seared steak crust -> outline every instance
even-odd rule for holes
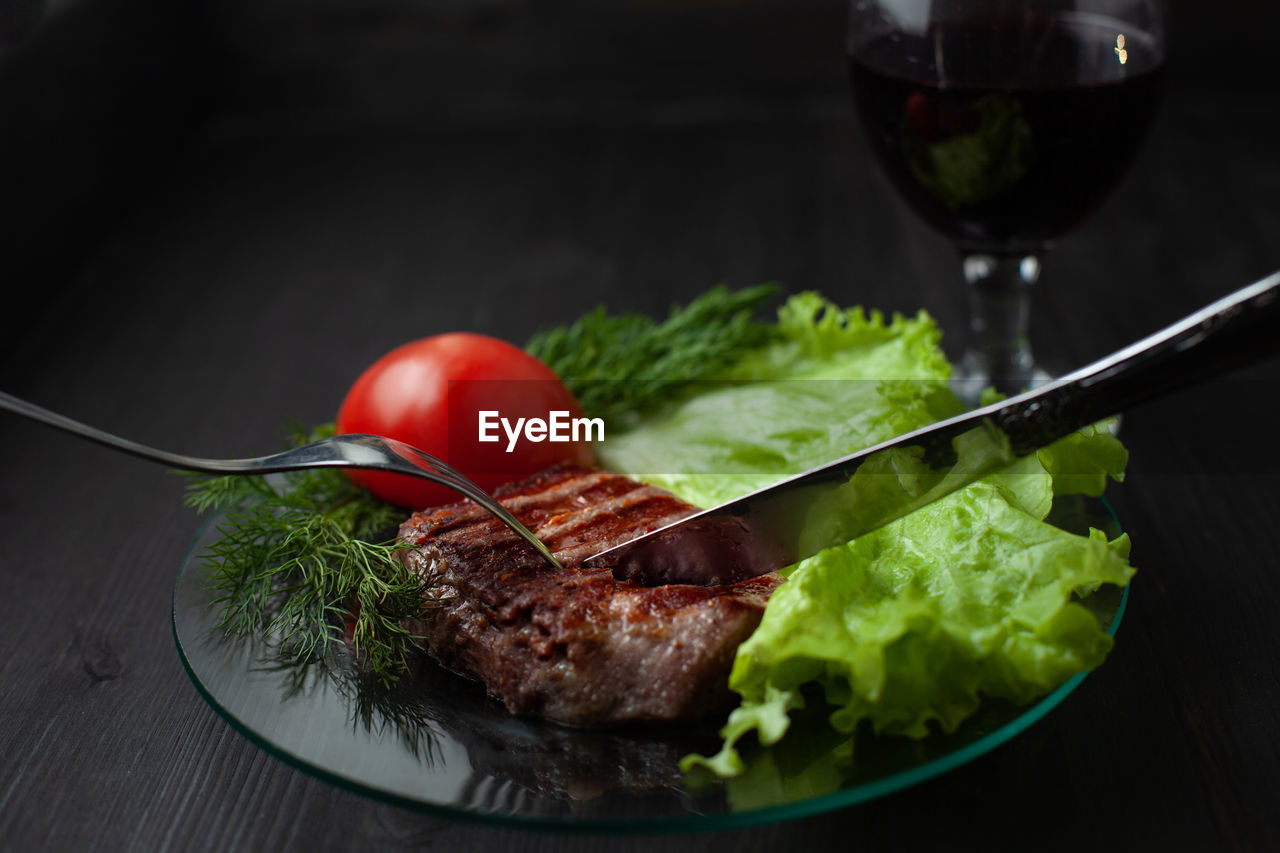
[[[693,513],[697,509],[659,488],[596,469],[560,466],[499,489],[494,496],[545,542],[565,568],[552,569],[521,539],[474,503],[462,502],[415,514],[402,525],[400,535],[415,548],[405,558],[418,572],[438,577],[430,594],[436,607],[418,626],[432,655],[447,667],[478,679],[513,712],[533,712],[568,723],[590,725],[619,722],[686,719],[724,712],[734,701],[726,683],[736,647],[757,627],[767,598],[783,580],[775,574],[715,587],[676,585],[648,587],[614,579],[609,569],[583,568],[582,561],[595,552]]]

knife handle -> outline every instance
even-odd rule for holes
[[[1020,457],[1068,434],[1138,404],[1280,353],[1280,272],[1276,272],[1209,305],[1158,332],[1096,362],[1027,393],[993,405],[991,416],[1010,438],[1014,453]]]

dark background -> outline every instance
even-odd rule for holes
[[[598,303],[657,314],[722,279],[738,286],[769,280],[886,310],[930,309],[946,328],[963,328],[965,301],[951,249],[910,215],[875,171],[848,104],[842,48],[844,4],[827,0],[436,0],[183,0],[2,0],[0,13],[0,389],[141,441],[201,455],[250,455],[273,450],[286,420],[327,421],[360,368],[398,342],[449,329],[474,329],[521,342],[540,326],[574,317]],[[1047,719],[1010,744],[952,774],[872,804],[778,827],[666,839],[678,849],[811,847],[839,849],[1004,848],[1271,849],[1280,837],[1270,806],[1280,799],[1280,646],[1272,619],[1279,593],[1273,363],[1129,414],[1123,432],[1133,456],[1129,481],[1113,495],[1141,570],[1113,658]],[[169,633],[170,584],[199,521],[182,506],[179,478],[6,416],[0,423],[0,837],[17,849],[464,846],[468,849],[645,849],[659,842],[485,829],[380,805],[309,779],[248,745],[203,703],[184,675]],[[1280,266],[1280,98],[1273,45],[1280,9],[1263,1],[1180,2],[1172,5],[1169,93],[1142,159],[1109,204],[1047,257],[1032,330],[1041,352],[1066,365],[1104,354]]]

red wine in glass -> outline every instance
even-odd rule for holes
[[[1003,23],[998,21],[937,26],[925,35],[887,35],[866,45],[851,61],[851,80],[860,114],[871,143],[891,181],[922,217],[964,249],[999,252],[1035,251],[1079,223],[1098,206],[1131,165],[1153,117],[1162,86],[1163,66],[1152,60],[1152,50],[1130,51],[1139,34],[1118,37],[1114,27],[1057,21]],[[945,56],[945,82],[936,63]]]
[[[1013,393],[1045,375],[1034,367],[1026,337],[1029,286],[1039,274],[1038,253],[1090,215],[1116,186],[1134,160],[1154,116],[1164,84],[1159,7],[1133,0],[1079,4],[1144,11],[1130,20],[1092,10],[1063,10],[1064,3],[1001,3],[854,1],[850,35],[850,73],[853,96],[871,148],[892,184],[913,209],[961,250],[973,300],[972,339],[959,371],[963,377]],[[895,16],[905,6],[921,10],[912,26],[903,26]]]

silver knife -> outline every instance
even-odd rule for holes
[[[943,497],[1071,433],[1139,403],[1280,352],[1280,275],[1278,271],[1111,355],[1031,391],[937,423],[826,464],[656,530],[587,558],[586,565],[611,568],[615,577],[651,585],[678,583],[705,585],[729,583],[781,569],[826,548],[847,542]]]

